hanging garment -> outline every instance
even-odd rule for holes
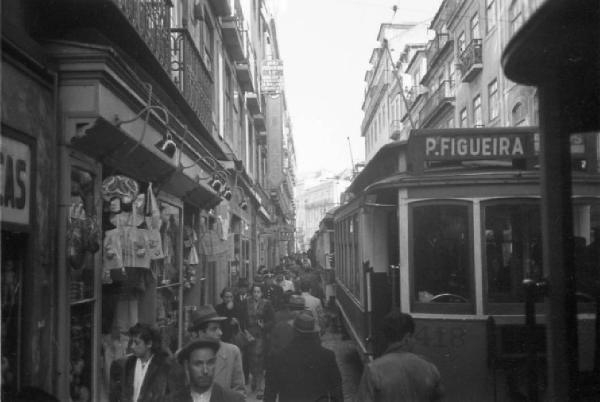
[[[83,223],[85,220],[85,212],[83,208],[83,204],[79,201],[72,204],[69,210],[67,226],[66,240],[67,246],[67,262],[70,268],[73,269],[78,270],[82,268],[85,260],[85,254],[83,232]]]
[[[122,254],[123,254],[121,232],[119,229],[111,229],[113,230],[106,231],[103,246],[104,251],[103,254],[103,268],[105,272],[114,269],[120,269],[124,268]]]
[[[148,246],[147,233],[145,229],[140,229],[134,226],[124,226],[120,228],[123,234],[123,265],[126,267],[150,268],[150,256],[148,250]]]

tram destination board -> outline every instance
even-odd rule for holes
[[[487,159],[499,160],[506,159],[521,159],[533,157],[533,135],[536,130],[532,127],[524,129],[515,128],[505,129],[492,128],[486,129],[460,129],[414,130],[413,135],[409,143],[413,155],[417,155],[424,161],[478,160]]]

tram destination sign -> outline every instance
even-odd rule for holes
[[[490,159],[520,159],[529,157],[532,154],[530,141],[531,137],[525,134],[520,133],[516,134],[509,134],[491,133],[485,134],[481,133],[477,135],[458,135],[453,133],[452,135],[426,135],[422,137],[424,149],[424,159],[427,161],[436,161]]]

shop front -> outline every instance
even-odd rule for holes
[[[58,349],[58,370],[69,375],[57,379],[58,397],[65,401],[107,400],[111,365],[129,351],[128,329],[139,322],[154,325],[160,330],[164,349],[173,353],[186,342],[189,313],[208,300],[211,272],[207,256],[201,253],[201,238],[206,212],[220,204],[221,196],[206,183],[212,172],[200,163],[201,158],[195,150],[193,140],[200,137],[174,117],[174,113],[150,96],[152,85],[127,76],[128,82],[115,80],[108,66],[121,61],[113,60],[96,70],[70,74],[77,63],[73,58],[61,58],[59,92],[63,136],[60,148],[61,167],[59,205],[59,266],[66,267],[58,279],[59,299]],[[102,51],[97,57],[111,57]]]

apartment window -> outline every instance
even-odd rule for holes
[[[522,24],[522,10],[520,2],[517,0],[513,0],[509,7],[509,12],[510,34],[513,35],[517,31]]]
[[[467,111],[466,107],[460,111],[460,127],[466,127],[468,126],[468,122]]]
[[[462,31],[459,36],[457,46],[458,46],[458,50],[459,56],[465,50],[466,46],[466,36],[464,31]]]
[[[525,121],[525,109],[522,103],[518,102],[513,108],[511,112],[511,118],[513,127],[514,126],[518,126],[522,125]]]
[[[474,125],[475,127],[479,127],[483,126],[483,122],[481,106],[481,97],[482,96],[478,95],[473,99],[473,107]]]
[[[207,10],[205,8],[204,13],[205,17],[204,22],[202,26],[202,44],[203,54],[204,60],[207,65],[208,69],[212,71],[213,57],[214,47],[214,29]]]
[[[499,111],[498,87],[497,81],[495,78],[488,86],[488,97],[489,119],[491,121],[498,117]]]
[[[477,13],[472,16],[470,23],[471,39],[480,39],[479,13]]]
[[[495,0],[486,0],[486,32],[488,32],[492,30],[495,26],[496,22],[496,5]]]

